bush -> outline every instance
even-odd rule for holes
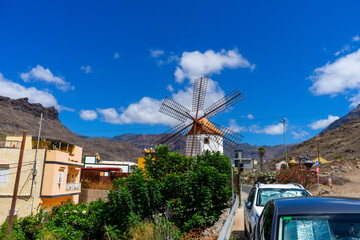
[[[284,166],[281,166],[283,167],[279,170],[277,176],[276,174],[276,179],[278,183],[284,184],[291,183],[298,183],[304,186],[305,187],[307,187],[317,181],[314,172],[305,169],[301,169],[298,167],[296,167],[292,169],[288,169]]]
[[[343,159],[343,156],[340,154],[336,154],[334,157],[334,159]]]

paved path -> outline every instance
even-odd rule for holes
[[[234,237],[234,239],[238,239],[245,240],[249,239],[245,236],[244,229],[244,205],[250,191],[252,187],[250,186],[243,186],[243,190],[241,195],[241,207],[237,208],[236,211],[235,217],[235,221],[234,225],[232,229],[232,234]]]

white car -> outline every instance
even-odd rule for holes
[[[295,183],[283,184],[267,184],[257,183],[252,189],[249,194],[247,200],[245,204],[244,213],[244,226],[246,235],[251,238],[252,233],[254,232],[254,228],[262,212],[265,205],[269,200],[277,198],[308,196],[312,195],[300,184]]]

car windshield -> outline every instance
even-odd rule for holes
[[[277,198],[292,197],[304,196],[308,196],[309,195],[307,191],[302,189],[283,189],[267,188],[269,189],[263,188],[265,189],[259,189],[258,192],[256,204],[258,206],[265,206],[265,205],[269,200]]]
[[[332,240],[336,239],[345,240],[351,240],[360,239],[360,214],[330,214],[332,215],[312,216],[286,216],[280,217],[279,226],[279,240],[287,239],[296,240]]]

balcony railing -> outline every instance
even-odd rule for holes
[[[69,191],[77,190],[81,190],[81,183],[67,183],[66,186],[66,190]]]

